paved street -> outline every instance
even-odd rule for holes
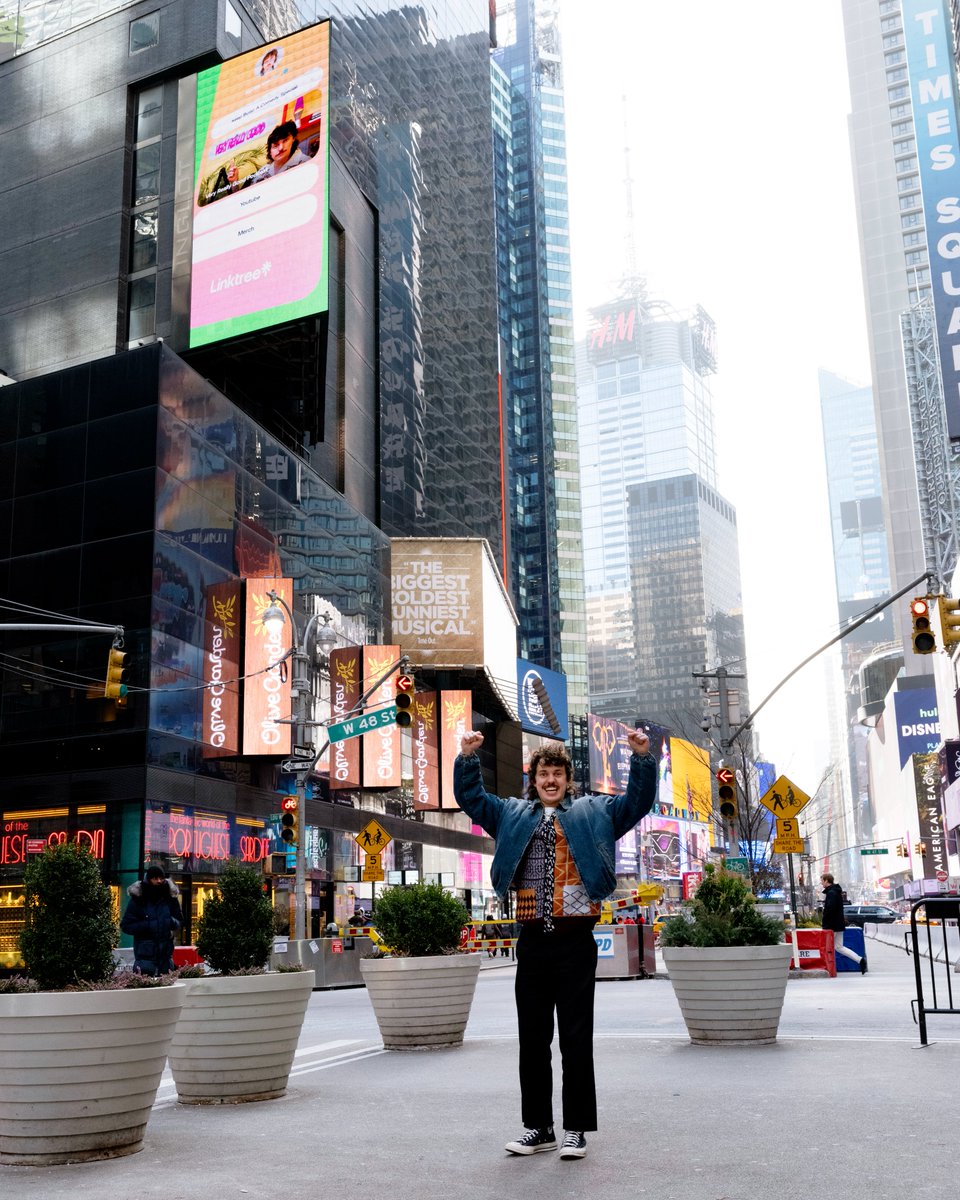
[[[562,1200],[567,1196],[599,1200],[808,1200],[813,1195],[882,1200],[950,1195],[955,1193],[956,1080],[960,1075],[960,1017],[930,1017],[931,1046],[921,1051],[908,1004],[913,994],[913,964],[901,950],[870,940],[868,974],[807,975],[789,982],[778,1045],[723,1049],[690,1046],[668,979],[598,983],[596,1052],[602,1129],[590,1137],[585,1161],[562,1161],[553,1152],[520,1159],[505,1155],[502,1143],[519,1133],[511,965],[484,965],[463,1049],[408,1054],[383,1052],[365,990],[313,994],[288,1094],[278,1101],[232,1107],[194,1108],[178,1105],[171,1081],[163,1084],[141,1154],[111,1161],[56,1168],[0,1168],[3,1193],[27,1200],[98,1197],[170,1200],[249,1196],[375,1200]]]

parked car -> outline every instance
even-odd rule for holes
[[[883,905],[844,905],[844,912],[846,924],[861,927],[866,923],[893,923],[902,919],[902,914],[896,910]]]

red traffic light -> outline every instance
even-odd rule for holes
[[[397,677],[396,688],[396,725],[401,728],[408,728],[412,725],[413,715],[411,710],[414,702],[415,681],[412,675],[403,674]]]
[[[716,771],[716,779],[721,784],[731,784],[734,780],[734,773],[730,768],[722,767]]]
[[[936,640],[931,626],[930,615],[930,603],[928,597],[916,597],[911,600],[909,608],[912,620],[912,649],[915,654],[930,654],[936,650]]]
[[[298,807],[298,801],[296,796],[288,795],[281,801],[281,810],[289,812],[295,812]]]

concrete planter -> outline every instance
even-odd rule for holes
[[[675,991],[691,1041],[696,1044],[762,1044],[775,1042],[787,983],[792,948],[788,943],[773,946],[700,948],[690,947],[664,947],[662,951],[664,963]]]
[[[239,1103],[277,1098],[285,1092],[306,1009],[314,984],[313,970],[241,976],[208,976],[185,981],[186,994],[169,1053],[170,1065],[180,1101],[185,1104]]]
[[[140,1150],[186,988],[181,983],[166,987],[63,993],[8,994],[0,996],[0,1162],[15,1165],[54,1165],[123,1156]]]
[[[397,1050],[421,1050],[462,1045],[481,962],[479,954],[455,954],[414,958],[362,959],[360,968],[378,1023],[385,1048]]]

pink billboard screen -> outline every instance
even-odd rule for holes
[[[190,348],[327,310],[328,178],[329,22],[322,23],[210,68],[198,75],[191,268]]]

